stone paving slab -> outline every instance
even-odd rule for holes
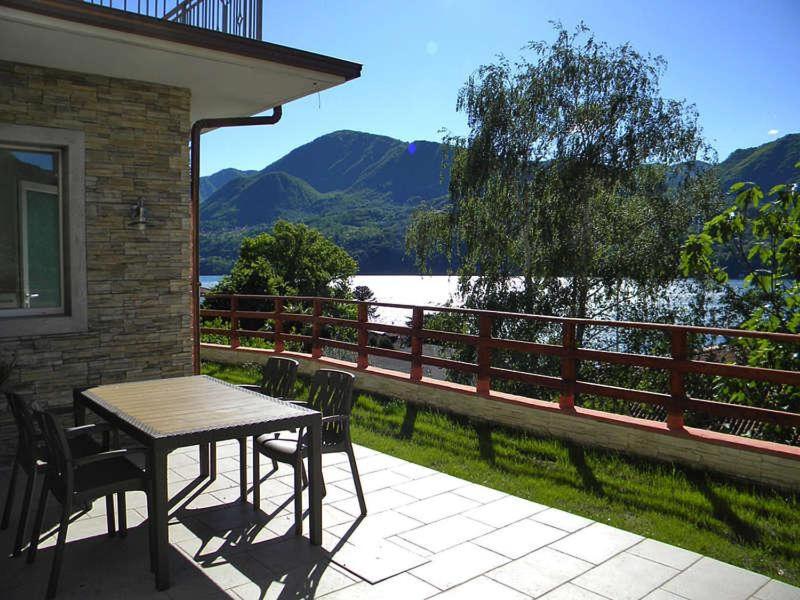
[[[238,445],[233,441],[218,444],[220,473],[215,481],[200,480],[197,448],[180,449],[169,456],[169,492],[176,501],[171,508],[169,530],[173,584],[167,592],[156,593],[148,562],[146,497],[140,492],[126,495],[130,533],[125,539],[106,537],[105,503],[97,500],[88,512],[77,514],[70,526],[58,598],[183,598],[403,600],[441,599],[544,600],[800,600],[800,589],[770,578],[547,506],[521,499],[362,447],[355,447],[370,515],[362,519],[345,455],[326,455],[323,460],[328,492],[324,502],[322,547],[312,547],[305,537],[294,537],[292,471],[284,465],[267,477],[270,465],[262,465],[261,510],[255,514],[250,503],[238,503]],[[40,553],[32,566],[20,558],[0,558],[0,599],[42,598],[53,554],[58,508],[50,499]],[[2,555],[10,550],[23,490],[19,492],[12,527],[0,533]],[[5,498],[9,470],[0,470],[0,498]]]

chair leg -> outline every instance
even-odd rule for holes
[[[301,481],[302,457],[294,465],[294,497],[295,519],[295,532],[297,536],[302,535],[303,526],[302,523],[303,518],[302,507],[302,489]]]
[[[12,556],[16,557],[20,555],[24,536],[27,525],[28,513],[36,478],[36,469],[34,465],[28,475],[27,482],[19,519],[16,536],[12,553]]]
[[[107,524],[108,536],[110,537],[114,537],[116,532],[115,525],[114,509],[113,494],[110,494],[105,497],[106,503]]]
[[[278,469],[278,464],[276,460],[274,459],[271,460],[272,464],[272,467],[273,471],[277,471]]]
[[[46,598],[50,599],[55,597],[63,558],[63,552],[65,544],[71,507],[68,500],[63,506],[59,529],[51,571],[48,583]]]
[[[352,445],[348,444],[347,447],[347,453],[350,465],[352,475],[362,515],[367,515],[367,510],[356,462]]]
[[[15,458],[13,465],[5,502],[0,529],[5,529],[8,527],[15,493],[16,481],[19,469],[19,464],[17,459]]]
[[[149,547],[150,569],[153,574],[156,570],[155,552],[156,546],[156,525],[154,519],[155,513],[153,499],[153,488],[151,483],[149,483],[146,492],[147,513],[148,525]],[[151,467],[148,461],[148,472],[152,473]]]
[[[117,502],[119,533],[120,537],[126,537],[127,535],[126,501],[125,492],[117,492]]]
[[[254,511],[258,511],[260,508],[260,454],[256,446],[255,438],[254,436],[253,441],[252,480],[253,478],[253,507]]]
[[[300,463],[301,471],[302,483],[304,490],[308,485],[308,479],[304,461],[301,461]]]
[[[26,560],[29,564],[33,562],[38,548],[39,540],[41,533],[43,519],[46,506],[46,502],[49,489],[47,478],[43,483],[40,495],[36,514],[27,555]]]

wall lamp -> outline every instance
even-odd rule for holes
[[[134,227],[141,231],[145,230],[147,222],[146,211],[144,207],[144,199],[140,198],[136,204],[131,206],[131,219],[128,225]]]

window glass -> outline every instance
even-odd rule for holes
[[[58,150],[15,148],[0,144],[0,315],[32,311],[56,312],[63,308],[63,223],[60,181],[60,154]]]

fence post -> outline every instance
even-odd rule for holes
[[[493,317],[487,315],[481,314],[479,318],[479,338],[477,346],[477,362],[478,370],[476,382],[476,390],[478,394],[488,396],[490,392],[491,382],[490,376],[491,362],[491,349],[488,345],[488,342],[491,338]]]
[[[321,299],[317,298],[313,300],[312,321],[312,328],[311,332],[312,338],[312,347],[311,354],[312,358],[320,358],[322,355],[322,348],[319,341],[321,326],[319,320],[322,314],[322,304]]]
[[[281,314],[283,310],[283,298],[275,298],[274,301],[274,352],[279,353],[284,351],[284,342],[282,338],[283,325]]]
[[[359,302],[357,306],[357,318],[359,325],[357,331],[357,344],[358,348],[357,361],[357,369],[366,369],[368,366],[368,355],[367,351],[368,339],[367,323],[368,325],[368,306],[366,302]]]
[[[576,362],[574,353],[576,348],[576,327],[574,322],[563,322],[562,327],[562,344],[564,352],[561,358],[561,370],[562,390],[559,399],[559,407],[563,410],[574,410],[575,402]]]
[[[231,330],[230,343],[231,348],[238,348],[240,345],[238,330],[239,330],[239,320],[237,315],[238,307],[238,296],[233,295],[230,299],[230,326]]]
[[[420,334],[423,324],[423,311],[422,307],[415,307],[412,309],[411,336],[411,362],[410,379],[413,381],[420,381],[422,378],[422,338]]]
[[[683,371],[673,367],[670,370],[670,390],[671,400],[667,410],[667,417],[666,421],[668,429],[682,429],[684,426],[684,401],[686,397],[685,382],[685,375]],[[685,361],[688,357],[688,336],[686,330],[672,330],[671,335],[671,356],[674,361]]]

